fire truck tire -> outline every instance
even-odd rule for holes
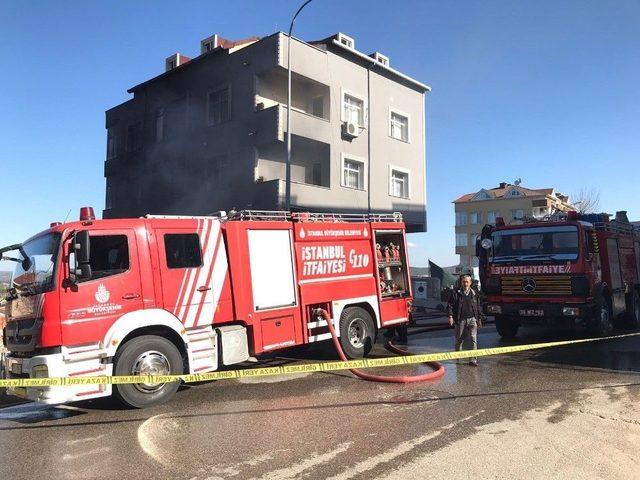
[[[629,310],[627,313],[627,321],[628,327],[635,330],[640,329],[640,296],[638,291],[634,291],[631,295],[631,300],[629,306]]]
[[[114,360],[114,375],[151,375],[182,374],[184,366],[182,356],[174,344],[166,338],[153,335],[144,335],[129,340],[117,351]],[[132,384],[114,385],[113,389],[115,397],[126,406],[134,408],[144,408],[164,403],[170,399],[179,388],[180,382],[159,384]]]
[[[516,337],[519,329],[519,324],[512,319],[508,317],[504,316],[495,316],[495,323],[496,329],[498,333],[502,338],[507,339],[512,339]]]
[[[340,318],[340,343],[347,358],[352,359],[362,358],[370,352],[375,342],[376,334],[374,323],[372,317],[365,309],[355,306],[344,308]]]
[[[607,301],[602,301],[595,309],[591,324],[593,334],[600,337],[604,337],[610,335],[613,330],[613,324],[611,320],[611,310]]]

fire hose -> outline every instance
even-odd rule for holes
[[[425,374],[410,376],[382,376],[367,373],[357,369],[350,369],[351,373],[364,380],[387,383],[409,383],[435,380],[442,377],[445,373],[444,366],[437,362],[429,362],[425,364],[434,369],[435,371]],[[337,336],[332,320],[326,310],[322,309],[318,309],[314,312],[325,320],[329,329],[335,349],[342,361],[348,361]],[[401,355],[412,355],[405,350],[398,348],[389,341],[388,345],[392,350]]]

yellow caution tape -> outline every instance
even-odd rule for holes
[[[640,332],[605,337],[540,343],[459,351],[433,353],[359,360],[323,362],[317,363],[218,371],[199,374],[164,375],[119,376],[64,377],[0,379],[0,387],[20,388],[25,387],[59,387],[83,385],[127,384],[148,383],[167,383],[177,381],[191,383],[226,379],[273,376],[288,374],[336,371],[352,369],[374,368],[462,359],[511,353],[562,346],[639,336]]]

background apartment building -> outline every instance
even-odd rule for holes
[[[106,207],[103,216],[109,218],[153,214],[205,214],[220,210],[248,208],[271,210],[283,208],[285,201],[285,161],[287,82],[287,35],[278,33],[265,37],[231,42],[215,35],[201,42],[201,54],[192,59],[178,53],[166,59],[166,72],[129,90],[134,98],[107,111]],[[377,52],[367,56],[356,50],[355,39],[340,33],[323,40],[309,43],[291,38],[291,65],[293,74],[291,124],[292,139],[291,204],[294,210],[354,212],[402,212],[410,232],[426,230],[425,128],[425,94],[430,88],[391,68],[389,58]]]
[[[485,189],[464,195],[454,201],[455,215],[456,254],[460,255],[460,267],[474,267],[478,265],[478,260],[475,256],[475,241],[485,224],[495,224],[496,217],[502,217],[507,224],[513,221],[521,220],[526,217],[533,218],[541,218],[559,211],[568,211],[574,209],[569,202],[569,197],[557,192],[552,188],[532,189],[522,187],[519,181],[514,184],[503,182],[497,188]]]

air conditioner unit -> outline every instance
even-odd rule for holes
[[[359,136],[360,128],[358,124],[350,122],[347,122],[343,123],[343,135],[346,137],[351,138],[355,138]]]

